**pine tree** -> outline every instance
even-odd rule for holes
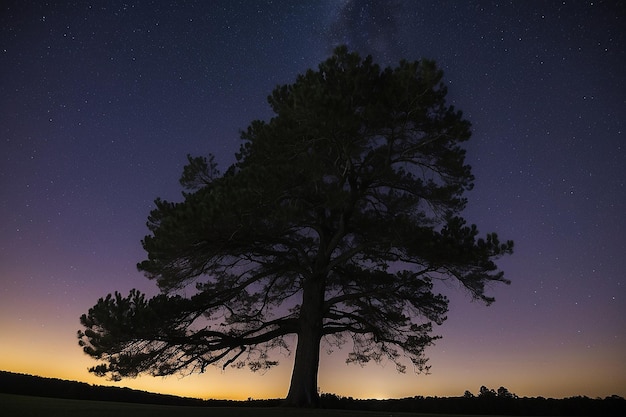
[[[318,400],[317,381],[321,342],[347,348],[347,362],[393,361],[402,373],[409,363],[417,372],[428,372],[425,349],[438,338],[431,328],[444,322],[449,300],[434,290],[436,280],[457,280],[476,298],[488,304],[495,300],[484,292],[487,284],[507,281],[493,260],[512,252],[513,242],[501,243],[494,232],[478,238],[478,229],[459,216],[467,203],[462,194],[471,188],[474,180],[460,144],[470,138],[470,125],[459,111],[446,104],[442,73],[432,61],[400,62],[396,68],[383,68],[342,47],[317,68],[297,77],[295,83],[276,88],[268,99],[275,115],[270,121],[254,121],[242,134],[243,143],[234,164],[221,174],[212,157],[189,157],[180,182],[185,189],[181,203],[158,200],[148,220],[149,234],[142,242],[149,257],[137,267],[158,284],[162,294],[150,299],[134,290],[125,298],[119,292],[102,299],[80,319],[84,329],[77,334],[86,353],[104,362],[90,370],[117,379],[147,372],[160,376],[180,372],[202,372],[209,364],[266,369],[277,364],[271,354],[274,348],[291,348],[284,338],[296,334],[295,361],[286,404],[296,406],[315,406]]]

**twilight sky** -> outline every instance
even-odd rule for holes
[[[518,395],[552,397],[626,395],[626,125],[626,4],[621,1],[296,1],[40,1],[4,0],[0,10],[0,370],[113,385],[86,372],[94,363],[77,345],[78,318],[107,293],[137,288],[153,296],[158,289],[134,267],[145,255],[139,241],[148,233],[145,223],[156,197],[180,201],[179,179],[187,155],[216,154],[222,171],[230,165],[239,146],[239,132],[253,120],[272,116],[265,99],[275,86],[293,82],[297,75],[327,59],[335,45],[344,44],[385,66],[423,57],[435,59],[444,70],[450,99],[472,121],[474,134],[465,147],[477,181],[464,216],[484,233],[493,231],[516,242],[516,253],[498,263],[513,284],[490,289],[497,301],[490,307],[472,301],[467,294],[452,285],[444,289],[451,300],[448,320],[435,331],[444,337],[428,350],[432,375],[397,374],[393,365],[345,365],[346,351],[323,355],[319,381],[320,391],[361,398],[462,395],[466,389],[476,394],[481,384],[493,388],[504,386]],[[201,376],[127,379],[114,385],[203,398],[276,398],[287,394],[293,356],[279,356],[282,365],[260,376],[246,370],[212,369]]]

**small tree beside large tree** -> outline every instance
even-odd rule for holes
[[[77,334],[85,353],[103,362],[89,371],[116,379],[147,373],[157,376],[183,372],[203,372],[208,365],[233,366],[261,370],[277,364],[271,353],[274,348],[292,348],[286,337],[296,335],[294,366],[286,404],[294,406],[315,406],[318,400],[317,383],[321,342],[349,349],[347,362],[393,361],[401,372],[410,364],[417,372],[428,372],[425,348],[433,343],[432,325],[444,322],[449,301],[432,287],[439,280],[457,280],[475,299],[492,303],[484,288],[492,282],[507,282],[493,260],[512,251],[512,242],[501,243],[494,232],[479,239],[477,228],[459,216],[467,203],[462,194],[472,187],[473,177],[460,144],[470,138],[470,125],[454,107],[446,105],[442,73],[432,61],[400,62],[396,68],[383,68],[341,47],[317,69],[298,76],[294,84],[277,87],[268,100],[276,116],[268,121],[254,121],[242,135],[243,142],[235,163],[221,174],[212,157],[189,157],[182,176],[183,202],[157,200],[147,222],[150,233],[142,242],[148,257],[137,267],[156,282],[162,293],[150,299],[135,289],[127,296],[116,293],[101,299],[80,320],[84,329]]]

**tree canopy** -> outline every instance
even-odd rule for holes
[[[397,67],[382,69],[371,60],[341,47],[315,70],[299,75],[294,83],[277,87],[267,100],[276,115],[268,121],[255,120],[241,135],[243,142],[234,164],[221,174],[213,157],[190,157],[182,175],[183,201],[173,202],[157,199],[148,220],[149,234],[141,241],[148,257],[137,267],[156,282],[162,293],[150,299],[135,289],[126,297],[117,292],[99,300],[80,320],[85,329],[78,332],[79,342],[87,354],[103,362],[90,371],[117,379],[147,372],[157,376],[181,372],[202,372],[210,364],[265,369],[278,363],[270,352],[277,347],[291,349],[286,336],[297,335],[294,367],[287,402],[291,405],[316,405],[320,342],[346,347],[348,362],[393,361],[401,372],[410,364],[418,372],[429,371],[424,350],[436,340],[431,325],[444,322],[449,300],[433,288],[438,280],[457,280],[473,297],[488,304],[495,300],[484,291],[491,282],[508,283],[494,261],[500,256],[512,252],[513,242],[500,242],[495,232],[480,237],[476,226],[467,224],[461,215],[466,203],[464,192],[472,188],[473,178],[461,144],[470,138],[470,123],[452,106],[446,105],[442,73],[432,61],[401,61]]]

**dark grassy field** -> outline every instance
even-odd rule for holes
[[[394,416],[405,417],[449,417],[453,415],[356,411],[334,410],[307,410],[280,408],[214,407],[200,407],[170,406],[94,401],[71,400],[4,394],[0,394],[0,413],[4,416],[35,417],[148,417],[258,417],[294,417],[298,416],[323,417],[346,417],[350,416],[363,417],[390,417]]]

